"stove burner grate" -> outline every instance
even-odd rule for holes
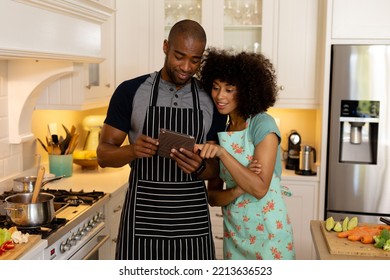
[[[83,190],[75,192],[71,190],[67,191],[67,190],[43,189],[40,191],[52,194],[55,196],[55,202],[62,202],[67,203],[72,206],[77,206],[81,204],[84,204],[91,205],[104,196],[105,194],[104,192],[96,191],[88,192],[84,192]]]

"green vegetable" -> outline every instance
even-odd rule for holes
[[[354,217],[350,219],[347,226],[347,230],[351,230],[355,228],[358,224],[358,218],[356,217]]]
[[[343,220],[342,227],[342,231],[344,232],[348,230],[349,217],[348,216]]]
[[[383,247],[386,242],[386,240],[379,235],[377,236],[375,236],[373,237],[375,242],[374,246],[377,248],[383,248]]]
[[[384,245],[383,248],[385,251],[390,251],[390,239],[388,239]]]
[[[381,232],[380,236],[386,240],[390,239],[390,231],[387,229],[383,229]]]
[[[333,230],[337,232],[341,232],[342,230],[342,226],[341,222],[336,222],[335,226],[334,226]]]
[[[380,234],[379,236],[375,236],[373,237],[375,242],[374,246],[377,248],[382,248],[387,251],[390,251],[390,231],[387,229],[383,229]],[[385,248],[386,245],[386,250]]]
[[[335,226],[335,222],[333,217],[328,217],[330,218],[327,218],[325,222],[325,226],[327,231],[331,231],[334,227]]]
[[[9,231],[6,229],[4,229],[0,228],[0,246],[7,241],[11,239],[11,235]]]

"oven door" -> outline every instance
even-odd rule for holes
[[[108,232],[105,228],[105,223],[100,223],[97,227],[93,228],[93,230],[88,233],[89,237],[88,240],[83,240],[82,246],[79,247],[75,253],[67,258],[70,260],[99,260],[99,251],[104,244],[109,240],[109,236]]]

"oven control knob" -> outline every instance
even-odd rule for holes
[[[96,223],[100,222],[100,219],[98,214],[97,214],[93,217],[92,221]]]
[[[88,232],[92,230],[92,226],[90,225],[89,224],[86,228],[87,233]]]
[[[71,245],[64,241],[64,243],[63,241],[60,245],[60,252],[63,253],[69,250],[70,250],[71,246]]]
[[[83,228],[85,232],[88,232],[93,228],[87,224],[85,224]]]
[[[78,233],[77,233],[80,237],[81,240],[81,237],[85,235],[86,232],[85,232],[84,228],[79,228]]]
[[[100,212],[96,214],[95,219],[96,217],[96,222],[100,222],[104,220],[104,214],[101,212]]]
[[[76,244],[78,239],[76,238],[77,236],[74,232],[70,238],[69,243],[71,246],[77,245]]]
[[[74,242],[72,242],[72,238],[70,237],[69,236],[66,242],[66,244],[67,244],[71,247],[75,244],[71,244]]]
[[[93,227],[92,228],[96,226],[97,224],[95,221],[95,219],[91,219],[89,223],[89,226]]]
[[[82,235],[78,232],[74,237],[75,240],[77,241],[81,240]]]

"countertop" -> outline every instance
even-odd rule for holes
[[[77,191],[83,190],[87,192],[95,190],[96,191],[102,191],[106,193],[111,194],[128,183],[128,179],[131,167],[127,166],[120,168],[100,168],[93,170],[84,170],[79,166],[74,164],[73,169],[73,173],[71,177],[66,177],[59,180],[48,183],[44,188],[72,190]],[[4,259],[34,259],[36,255],[40,253],[43,249],[47,247],[47,240],[41,240],[39,236],[33,236],[32,242],[16,246],[22,247],[16,252],[9,252],[10,256],[4,255]],[[47,174],[46,177],[52,177],[52,174]],[[14,256],[11,253],[19,254]]]
[[[94,170],[90,170],[82,169],[79,165],[74,164],[73,169],[73,173],[71,177],[66,177],[56,181],[50,182],[44,186],[44,188],[59,189],[71,189],[74,191],[78,191],[83,190],[87,192],[95,190],[96,191],[102,191],[106,193],[113,193],[125,184],[127,184],[130,172],[130,167],[127,165],[123,167],[119,168],[99,168]]]
[[[310,221],[310,229],[315,249],[317,257],[317,259],[322,260],[381,260],[385,259],[386,260],[390,259],[390,258],[384,257],[370,256],[352,255],[330,254],[328,247],[321,228],[321,223],[324,221],[314,220]],[[369,244],[365,246],[370,246]]]
[[[317,174],[315,175],[297,175],[294,170],[290,170],[285,168],[285,162],[282,162],[283,167],[282,174],[282,182],[283,180],[294,181],[298,181],[303,182],[301,181],[312,182],[318,182],[320,181],[319,172],[319,167],[317,164]]]
[[[130,171],[130,167],[127,165],[120,168],[100,168],[93,170],[82,169],[79,165],[73,164],[73,173],[71,177],[66,177],[59,180],[48,183],[44,188],[55,188],[60,189],[62,188],[67,189],[71,188],[75,191],[83,190],[86,191],[103,191],[107,193],[112,193],[128,182]],[[308,181],[313,182],[319,181],[319,176],[304,176],[295,174],[294,170],[288,170],[284,168],[282,172],[282,180],[297,181]]]

